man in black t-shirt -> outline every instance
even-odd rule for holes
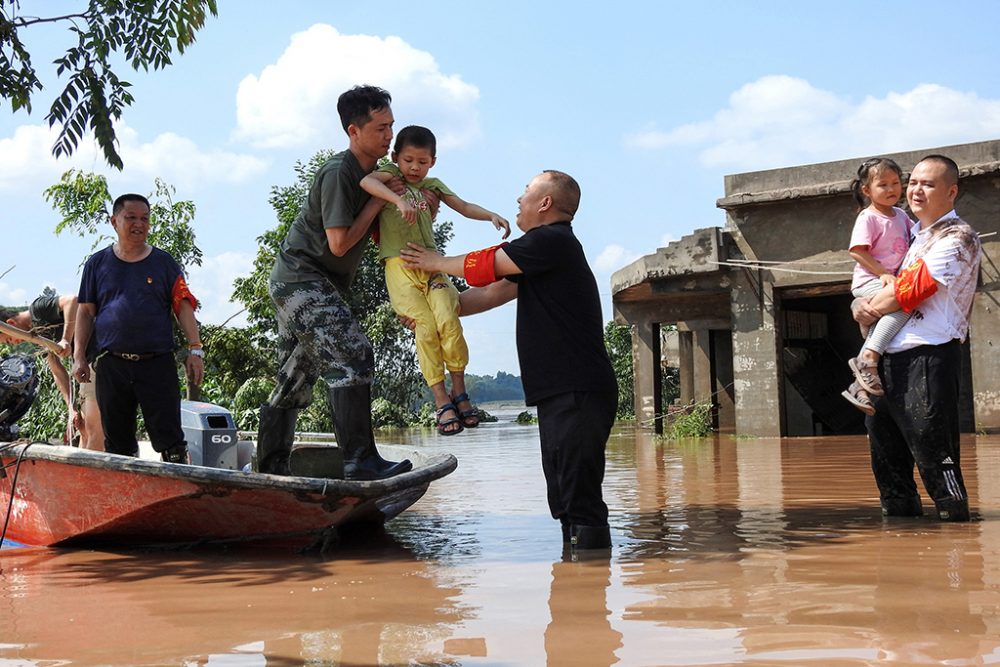
[[[564,540],[581,549],[602,549],[611,547],[608,512],[601,493],[605,464],[605,448],[617,408],[617,382],[604,344],[602,315],[597,284],[571,223],[579,205],[580,189],[573,177],[559,171],[545,171],[532,180],[518,199],[517,225],[525,234],[508,244],[449,258],[413,245],[401,253],[409,266],[463,277],[473,288],[461,293],[461,315],[480,313],[517,298],[517,348],[527,404],[537,406],[543,466],[550,512],[562,523]]]

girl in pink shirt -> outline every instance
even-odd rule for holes
[[[893,160],[886,158],[873,158],[863,163],[859,168],[851,188],[860,210],[853,228],[849,252],[856,261],[851,291],[855,297],[871,297],[887,285],[891,285],[910,244],[913,223],[903,210],[895,206],[902,196],[902,171]],[[868,395],[882,395],[883,391],[878,372],[878,363],[888,344],[910,316],[902,310],[882,316],[869,330],[862,326],[862,334],[867,338],[859,355],[848,362],[856,380],[841,394],[856,407],[870,416],[876,411]]]

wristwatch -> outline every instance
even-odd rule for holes
[[[203,348],[193,348],[189,350],[189,355],[204,358],[205,354]]]

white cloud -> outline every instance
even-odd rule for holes
[[[192,293],[198,298],[200,305],[197,315],[199,321],[206,323],[220,325],[228,320],[227,326],[243,326],[247,324],[246,314],[241,312],[243,305],[229,300],[233,290],[234,278],[247,276],[252,270],[253,256],[237,252],[226,252],[219,255],[204,258],[201,267],[190,267],[188,280]]]
[[[183,190],[197,189],[199,185],[221,183],[228,184],[243,183],[266,171],[269,165],[267,161],[251,155],[234,153],[212,148],[204,149],[191,140],[170,132],[162,133],[149,142],[140,144],[137,133],[129,127],[118,129],[122,158],[130,174],[138,172],[150,179],[159,177]]]
[[[23,125],[16,128],[12,136],[0,139],[0,191],[5,190],[30,191],[33,184],[39,184],[42,188],[57,181],[63,171],[93,162],[95,153],[90,142],[82,142],[73,158],[57,160],[51,155],[51,149],[59,132],[42,125]]]
[[[150,182],[157,176],[184,190],[196,189],[207,184],[243,182],[265,171],[268,166],[267,162],[251,155],[201,148],[191,140],[169,132],[158,135],[151,142],[142,143],[136,131],[121,121],[116,126],[120,153],[126,166],[124,174],[130,181],[142,180]],[[107,174],[120,179],[118,172],[107,166],[101,153],[92,140],[83,140],[71,157],[57,159],[50,153],[59,131],[44,125],[23,125],[16,128],[12,136],[0,139],[0,190],[38,191],[56,182],[66,170],[75,169]]]
[[[612,244],[605,247],[599,254],[594,263],[596,270],[601,273],[611,273],[620,269],[638,259],[641,255],[635,254],[621,246],[616,244]]]
[[[27,303],[28,295],[26,290],[22,288],[15,288],[5,282],[0,281],[0,305],[7,306],[21,306]],[[4,270],[11,267],[4,267]]]
[[[342,35],[331,25],[317,24],[305,31],[294,35],[288,47],[275,63],[266,67],[257,75],[250,74],[240,83],[237,94],[237,127],[234,137],[260,147],[281,148],[334,142],[347,143],[336,110],[337,99],[342,92],[357,84],[379,85],[391,92],[397,129],[408,124],[426,125],[436,133],[440,149],[467,146],[479,133],[477,107],[479,89],[462,80],[460,76],[443,74],[431,53],[416,49],[397,37],[381,37],[366,35]]]
[[[975,93],[956,91],[937,84],[922,84],[905,93],[888,92],[883,98],[869,97],[858,103],[812,86],[808,81],[787,76],[767,76],[742,87],[730,96],[728,106],[720,110],[710,119],[677,127],[666,131],[650,128],[625,136],[625,145],[636,149],[657,150],[688,146],[697,148],[700,161],[704,166],[736,169],[760,169],[991,139],[1000,134],[1000,100],[980,99]]]

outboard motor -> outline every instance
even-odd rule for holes
[[[29,409],[37,395],[39,379],[33,358],[24,354],[10,354],[0,357],[0,441],[10,442],[18,439],[19,430],[16,423]]]
[[[234,470],[239,469],[238,454],[238,440],[236,427],[230,411],[216,405],[198,401],[182,400],[180,410],[182,428],[192,464],[208,467]]]

